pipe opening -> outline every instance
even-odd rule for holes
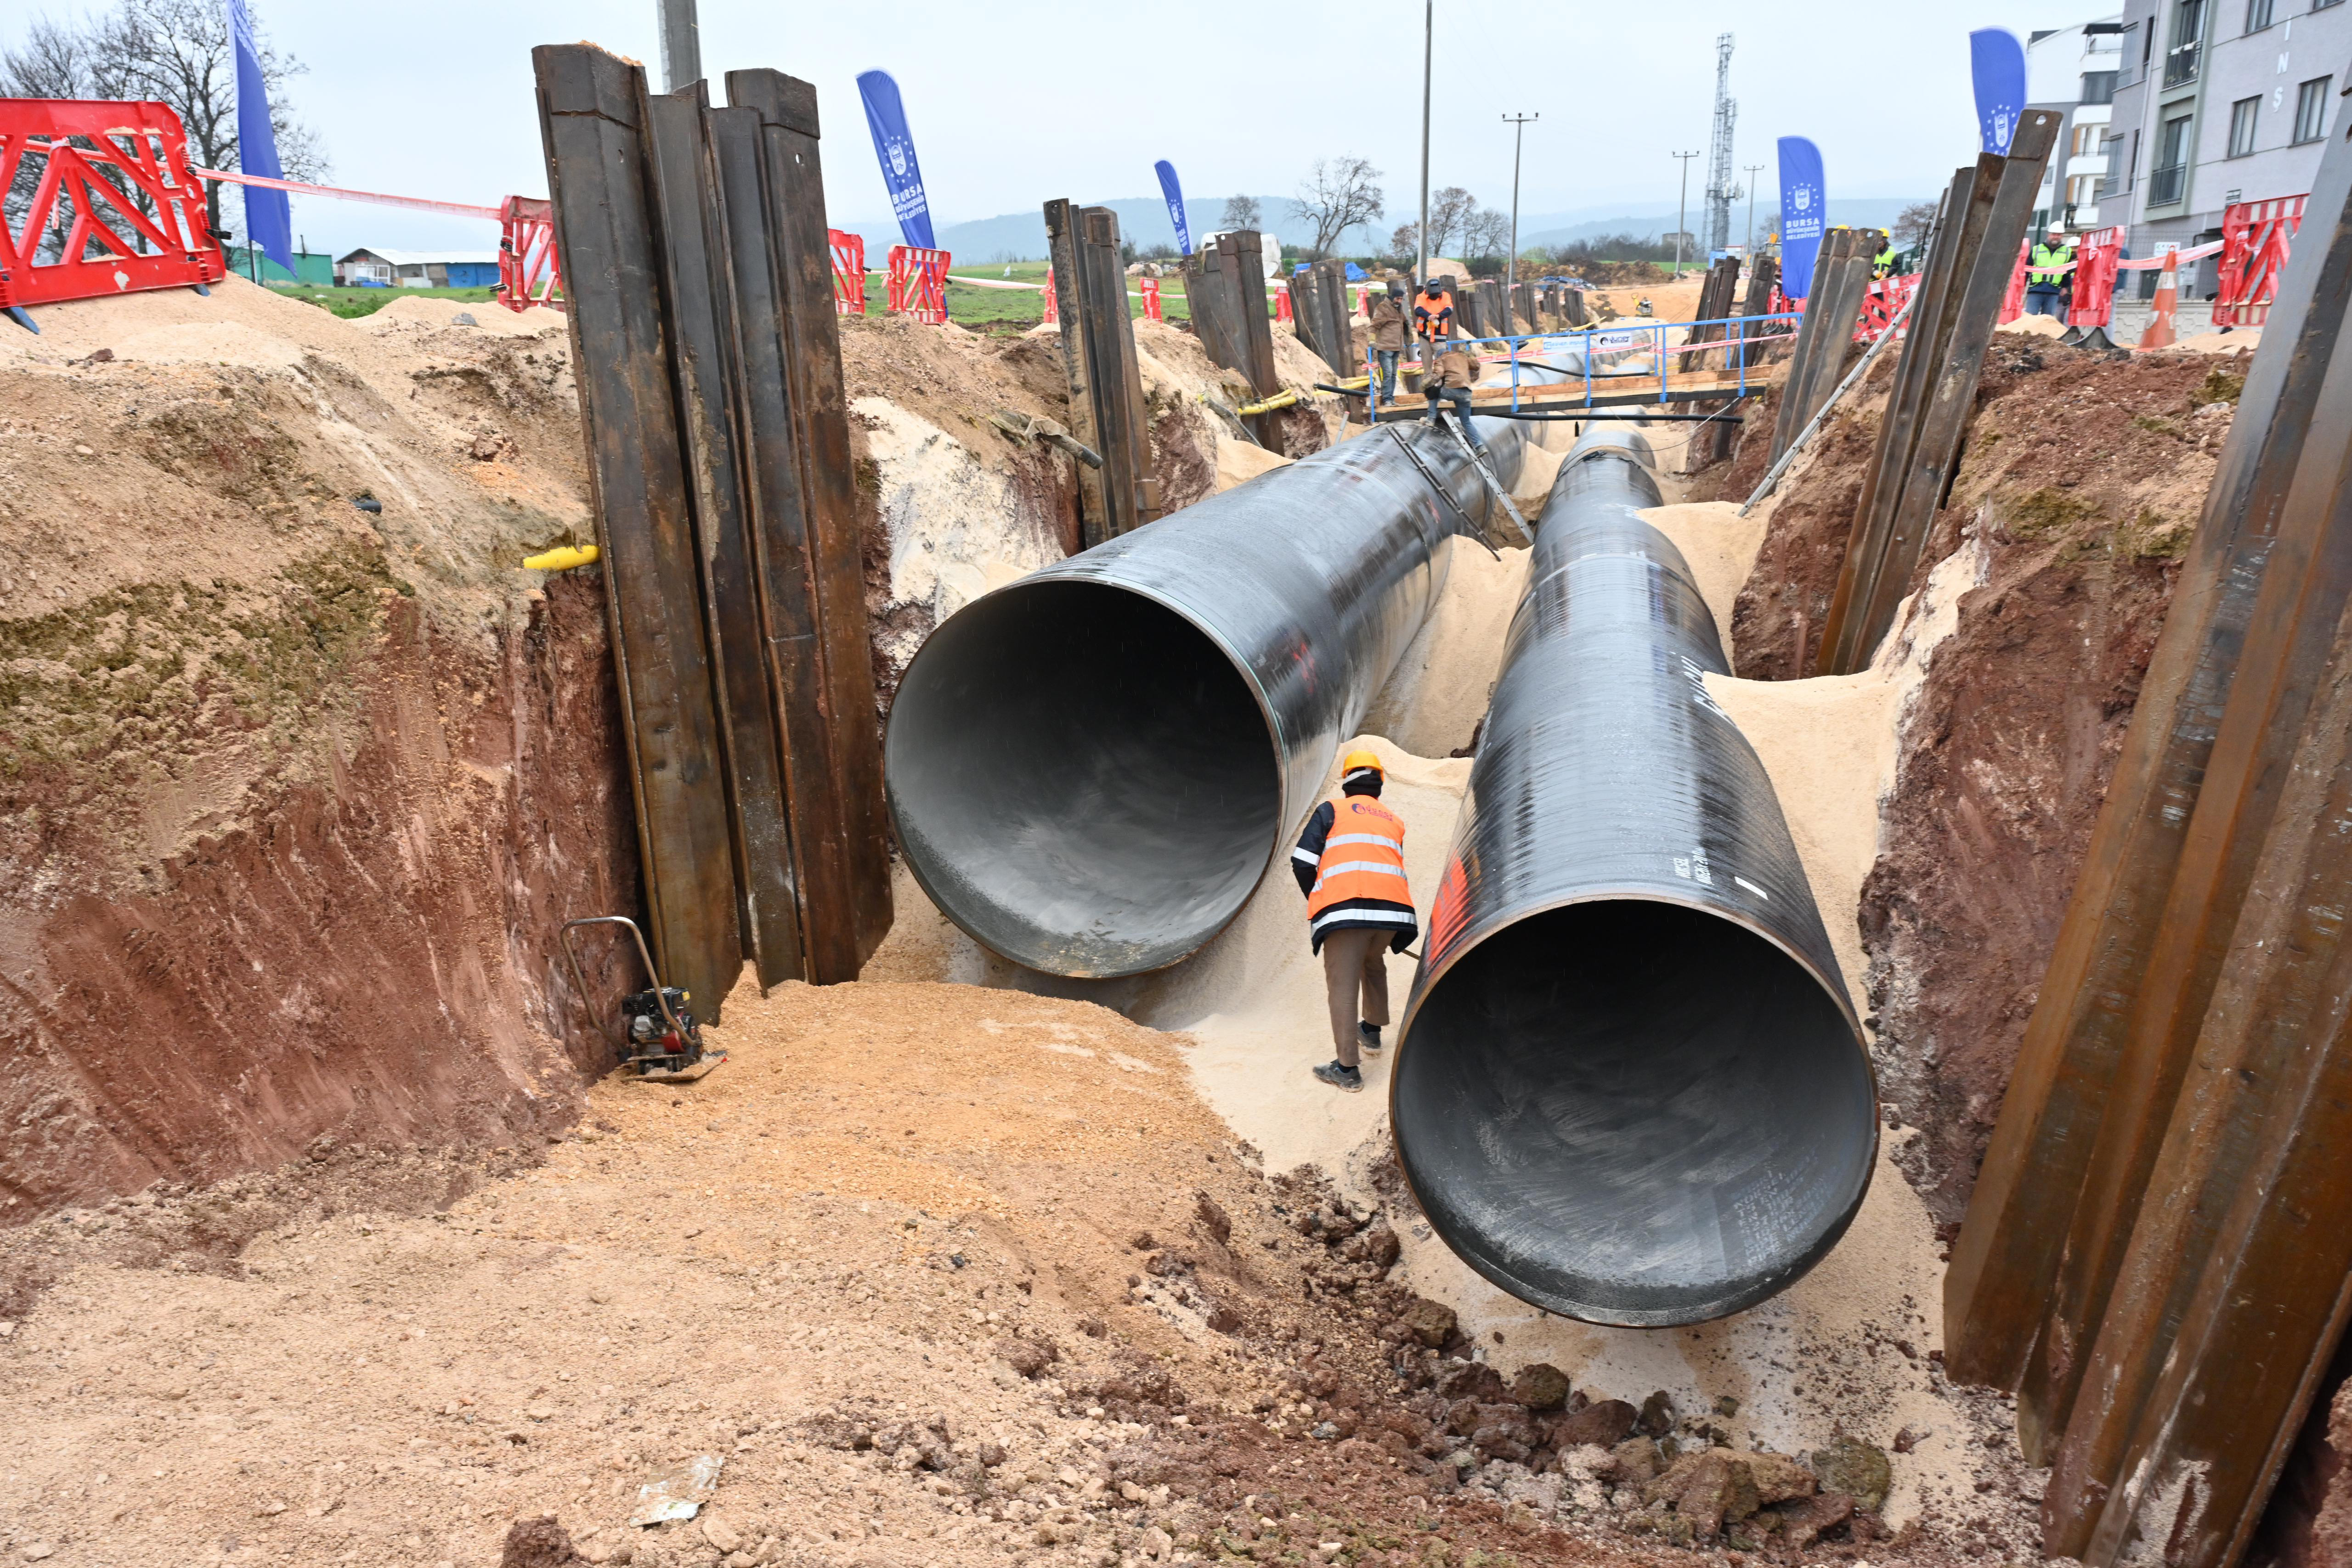
[[[1493,1282],[1523,1300],[1589,1322],[1649,1327],[1704,1321],[1751,1305],[1791,1283],[1835,1244],[1866,1191],[1876,1140],[1874,1089],[1865,1055],[1844,1012],[1808,968],[1753,931],[1699,908],[1622,897],[1546,910],[1499,930],[1461,956],[1416,1005],[1396,1066],[1391,1111],[1406,1174],[1428,1217],[1452,1249]]]
[[[1216,643],[1186,619],[1147,597],[1101,583],[1050,580],[1008,587],[973,602],[938,628],[908,672],[891,708],[885,754],[890,809],[908,860],[941,911],[990,949],[1025,966],[1061,975],[1109,977],[1150,971],[1183,958],[1223,925],[1256,885],[1281,830],[1281,783],[1274,738],[1253,687]]]

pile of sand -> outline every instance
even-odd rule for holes
[[[2262,332],[2260,328],[2210,331],[2181,339],[2173,347],[2181,351],[2209,354],[2251,354],[2260,344]]]
[[[378,334],[403,329],[473,329],[501,336],[530,336],[568,330],[562,314],[541,306],[516,313],[495,300],[471,303],[438,297],[403,294],[372,314],[357,319],[362,329]]]
[[[2068,329],[2064,319],[2055,316],[2027,314],[2000,325],[1998,330],[2005,332],[2029,334],[2053,338],[2063,336]]]

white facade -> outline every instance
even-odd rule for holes
[[[2033,34],[2026,48],[2027,92],[2030,106],[2063,114],[2058,146],[2047,167],[2036,204],[2035,232],[2058,231],[2078,234],[2103,225],[2099,192],[2109,172],[2109,130],[2121,61],[2122,14],[2116,14],[2089,22]]]
[[[2130,254],[2145,258],[2164,242],[2190,246],[2218,237],[2229,205],[2309,193],[2327,133],[2336,128],[2352,52],[2352,4],[2336,0],[2126,0],[2119,83],[2108,146],[2111,168],[2100,205],[2108,221],[2127,224]],[[2208,298],[2218,286],[2218,267],[2210,259],[2199,265],[2189,290]],[[2143,287],[2152,286],[2153,273],[2142,273]]]

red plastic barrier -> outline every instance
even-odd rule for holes
[[[2085,234],[2078,244],[2068,325],[2078,328],[2105,327],[2111,323],[2113,300],[2125,231],[2119,227],[2107,227]]]
[[[521,312],[535,305],[562,309],[559,263],[554,244],[551,201],[509,195],[500,207],[499,280],[496,298],[511,310]]]
[[[1276,312],[1275,319],[1278,323],[1293,320],[1290,289],[1287,281],[1277,281],[1276,287]]]
[[[1855,341],[1866,343],[1874,341],[1890,329],[1895,316],[1916,289],[1922,275],[1913,274],[1873,281],[1867,287],[1855,333]]]
[[[865,247],[862,235],[829,228],[828,232],[836,314],[864,316],[866,307]]]
[[[943,292],[951,254],[945,250],[900,246],[892,246],[888,256],[887,282],[889,312],[908,315],[926,324],[942,324],[947,319]]]
[[[1154,321],[1164,321],[1160,292],[1160,282],[1157,277],[1146,277],[1140,279],[1140,288],[1144,316]]]
[[[1058,324],[1058,304],[1054,273],[1049,267],[1043,291],[1044,304],[1043,322],[1046,324]]]
[[[132,291],[211,284],[226,277],[226,260],[207,225],[205,191],[188,165],[184,127],[170,107],[159,102],[0,99],[0,190],[16,190],[22,173],[33,174],[31,194],[16,223],[0,223],[0,309]],[[51,253],[52,235],[62,225],[66,233]]]
[[[2305,211],[2306,194],[2233,204],[2225,208],[2219,291],[2212,307],[2211,321],[2215,327],[2252,327],[2263,324]]]
[[[1998,320],[1999,324],[2005,325],[2019,319],[2023,314],[2027,286],[2028,262],[2031,255],[2032,239],[2030,235],[2021,245],[2018,260],[2005,295]]]

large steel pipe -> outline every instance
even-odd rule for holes
[[[1485,516],[1487,496],[1455,444],[1425,426],[1388,426],[1307,457],[979,598],[935,630],[908,668],[891,709],[886,743],[887,797],[908,863],[940,910],[988,948],[1031,968],[1069,977],[1115,977],[1161,968],[1193,953],[1239,912],[1444,586],[1439,541]],[[1517,480],[1523,437],[1507,421],[1478,421],[1507,486]]]
[[[1712,615],[1675,545],[1634,514],[1660,497],[1636,433],[1588,435],[1565,461],[1538,523],[1528,587],[1513,623],[1392,1071],[1391,1118],[1405,1173],[1429,1219],[1454,1253],[1496,1285],[1533,1305],[1594,1322],[1651,1327],[1696,1322],[1739,1311],[1789,1286],[1829,1250],[1858,1209],[1873,1171],[1877,1129],[1874,1076],[1839,968],[1771,785],[1755,752],[1702,681],[1727,670]]]

